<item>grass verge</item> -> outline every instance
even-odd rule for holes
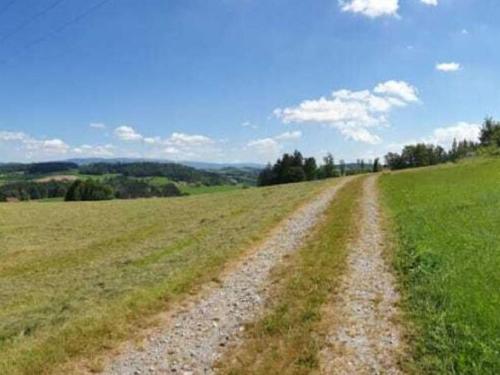
[[[500,199],[500,160],[480,160],[466,162],[455,166],[384,175],[381,179],[385,210],[396,235],[394,261],[402,290],[404,310],[413,328],[410,339],[413,349],[406,365],[408,371],[419,374],[496,374],[500,373]]]
[[[356,231],[356,219],[362,194],[363,179],[358,177],[340,190],[327,211],[325,219],[317,226],[302,248],[294,254],[274,272],[272,278],[276,283],[270,309],[261,320],[249,325],[243,344],[229,352],[218,364],[219,372],[223,374],[308,374],[319,367],[319,352],[325,339],[319,334],[321,321],[321,310],[334,291],[345,264],[348,243]]]

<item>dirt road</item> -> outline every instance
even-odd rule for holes
[[[398,359],[402,349],[402,337],[401,328],[398,323],[398,310],[397,305],[399,297],[395,287],[395,281],[383,253],[384,247],[384,238],[382,230],[376,182],[377,176],[371,176],[366,179],[360,214],[361,225],[360,234],[350,247],[345,273],[342,277],[340,287],[333,301],[325,310],[325,319],[332,324],[328,337],[328,346],[322,351],[321,374],[400,374]]]
[[[262,310],[266,294],[269,272],[286,254],[297,250],[311,229],[317,222],[337,192],[350,178],[342,180],[293,214],[247,259],[223,278],[219,287],[212,290],[187,309],[180,312],[170,320],[169,324],[151,336],[139,347],[130,345],[106,367],[104,374],[112,375],[139,374],[213,374],[212,365],[224,351],[227,345],[238,340],[238,335],[243,329],[243,324],[256,318]]]

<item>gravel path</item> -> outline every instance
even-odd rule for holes
[[[328,347],[322,353],[322,374],[400,374],[398,360],[401,349],[401,330],[398,324],[398,315],[397,304],[399,296],[395,288],[394,278],[383,256],[384,240],[381,228],[376,182],[377,176],[369,176],[365,182],[363,199],[361,205],[361,221],[360,236],[352,243],[344,276],[342,278],[339,290],[332,304],[327,310],[330,315],[327,319],[333,322],[328,338]]]
[[[180,312],[171,319],[168,325],[148,338],[141,349],[129,346],[105,368],[104,374],[113,375],[140,374],[213,374],[212,366],[228,344],[237,342],[239,334],[244,328],[243,324],[256,318],[261,311],[266,297],[266,282],[270,271],[284,255],[297,249],[310,230],[318,220],[340,187],[350,179],[344,179],[304,206],[283,222],[281,226],[248,258],[224,277],[219,287],[212,290],[186,310]]]

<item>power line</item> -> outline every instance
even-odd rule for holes
[[[73,18],[64,23],[58,27],[50,31],[46,34],[35,40],[26,44],[23,48],[28,48],[33,46],[39,44],[48,39],[52,36],[61,32],[70,26],[82,20],[103,6],[112,0],[102,0]]]
[[[17,0],[12,0],[6,4],[1,8],[0,9],[0,15],[7,11]]]
[[[0,38],[0,43],[4,42],[11,37],[21,31],[28,26],[38,19],[42,17],[49,12],[54,9],[61,4],[61,3],[66,0],[57,0],[51,4],[47,7],[37,13],[13,30],[9,33]]]

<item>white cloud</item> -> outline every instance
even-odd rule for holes
[[[447,63],[440,63],[436,64],[436,69],[440,71],[447,72],[453,72],[457,71],[461,69],[461,65],[458,63],[454,62],[451,62]]]
[[[182,152],[178,149],[174,147],[170,146],[168,146],[162,150],[164,154],[171,155],[177,155],[181,153]]]
[[[461,30],[461,34],[464,35],[468,35],[469,33],[469,31],[468,30],[464,28],[464,29]]]
[[[98,145],[94,146],[85,144],[80,146],[73,149],[72,152],[78,155],[84,156],[101,157],[108,157],[114,155],[114,146],[110,144],[104,145]]]
[[[295,140],[300,139],[302,136],[302,132],[300,131],[294,131],[290,132],[286,132],[279,135],[274,138],[277,140],[284,140],[282,141]]]
[[[421,0],[421,2],[427,5],[436,6],[438,5],[438,0]]]
[[[384,16],[397,16],[397,12],[399,8],[399,0],[339,0],[340,8],[341,6],[342,11],[362,14],[368,17],[373,18]]]
[[[124,126],[117,127],[114,131],[115,136],[119,139],[123,141],[139,141],[143,140],[143,136],[137,132],[136,131],[133,127],[124,125]]]
[[[344,89],[333,92],[331,97],[311,100],[306,100],[294,107],[280,108],[275,109],[273,113],[285,123],[315,123],[326,124],[339,130],[345,138],[361,142],[373,144],[381,142],[380,137],[370,132],[367,128],[380,127],[388,124],[387,116],[395,108],[401,108],[418,101],[417,89],[403,81],[387,81],[376,86],[373,90],[352,91]]]
[[[0,131],[0,142],[9,142],[17,144],[21,146],[20,149],[30,155],[42,156],[49,155],[65,154],[70,150],[70,146],[60,139],[56,138],[52,139],[37,139],[22,132]]]
[[[251,123],[253,122],[246,121],[241,124],[242,127],[254,129],[258,129],[258,125]]]
[[[412,145],[420,143],[439,145],[447,149],[451,148],[454,138],[458,141],[462,141],[464,140],[477,142],[479,139],[481,128],[480,124],[464,122],[459,122],[453,125],[441,127],[434,129],[430,135],[426,137],[422,137],[418,139],[409,139],[403,142],[394,143],[387,145],[386,150],[388,152],[400,152],[403,147],[407,145]]]
[[[183,147],[198,146],[214,144],[216,142],[209,137],[202,135],[193,135],[182,133],[175,132],[164,142],[168,145],[171,145]]]
[[[454,138],[458,141],[466,140],[471,141],[478,141],[480,135],[481,125],[479,124],[463,122],[460,122],[456,124],[451,126],[438,128],[434,130],[432,136],[428,138],[428,142],[441,145],[445,147],[450,147]]]
[[[340,130],[341,134],[347,139],[351,139],[355,141],[370,144],[378,144],[382,142],[382,139],[377,135],[373,134],[364,128],[347,127]]]
[[[264,139],[259,139],[248,142],[247,146],[255,152],[261,159],[267,161],[276,158],[279,154],[281,150],[281,146],[275,139],[271,138],[262,138]]]
[[[418,101],[418,90],[411,85],[403,81],[390,80],[384,83],[378,84],[374,89],[374,93],[381,94],[391,96],[401,99],[406,102],[414,102]]]
[[[22,141],[28,138],[28,136],[24,133],[20,132],[0,131],[0,141],[6,141],[4,142],[13,141]]]
[[[168,155],[169,157],[188,158],[202,158],[220,152],[216,147],[217,142],[211,138],[204,135],[196,134],[189,134],[178,132],[173,132],[168,138],[164,138],[157,136],[153,136],[147,137],[141,134],[133,128],[129,126],[121,126],[115,129],[114,133],[117,138],[124,141],[133,142],[139,142],[146,147],[143,152],[150,157],[158,157]]]
[[[104,130],[102,129],[106,129],[106,125],[102,123],[90,123],[89,126],[90,128]]]

